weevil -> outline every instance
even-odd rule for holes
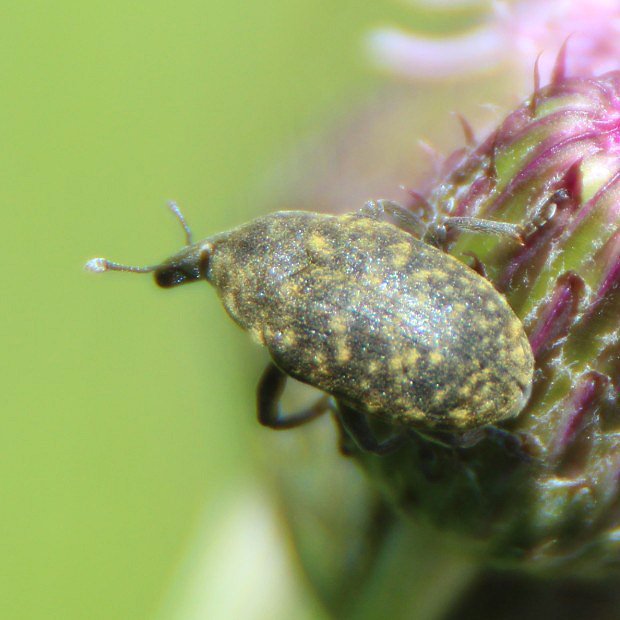
[[[505,299],[486,278],[426,240],[437,238],[437,229],[420,236],[421,222],[408,210],[390,201],[371,201],[361,210],[341,216],[299,211],[282,211],[259,217],[234,229],[195,242],[178,206],[170,204],[186,232],[186,246],[161,264],[145,267],[126,266],[97,257],[86,265],[92,271],[152,272],[158,286],[169,288],[203,279],[213,285],[230,317],[269,352],[271,359],[257,387],[258,419],[263,425],[278,429],[295,427],[331,409],[360,448],[380,454],[393,450],[409,431],[449,433],[455,436],[512,418],[522,411],[530,395],[533,373],[533,354],[522,324]],[[296,413],[284,413],[279,402],[288,376],[319,389],[326,395],[308,408]],[[440,226],[518,237],[520,232],[516,225],[471,218],[454,218]],[[381,419],[397,430],[393,436],[379,441],[371,431],[368,416]]]

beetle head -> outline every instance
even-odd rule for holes
[[[191,231],[176,203],[172,202],[168,205],[181,224],[185,232],[186,245],[181,251],[159,264],[148,266],[134,266],[117,263],[104,258],[95,258],[87,262],[85,266],[87,270],[95,272],[114,271],[125,271],[137,273],[153,273],[156,282],[160,287],[169,288],[202,279],[207,277],[210,256],[214,245],[207,240],[196,243],[192,243]]]
[[[208,270],[210,257],[212,248],[211,244],[207,242],[202,242],[186,247],[174,256],[153,268],[154,277],[157,285],[163,288],[168,288],[195,281],[205,278]]]

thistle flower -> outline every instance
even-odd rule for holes
[[[354,184],[342,174],[326,185],[348,211],[364,197],[388,194],[369,184],[367,171],[380,169],[382,178],[394,183],[384,169],[398,170],[398,180],[413,188],[407,206],[426,219],[467,215],[519,223],[526,229],[523,245],[471,234],[449,235],[443,248],[483,272],[505,296],[525,324],[536,358],[535,384],[529,405],[515,421],[467,448],[450,448],[420,436],[391,457],[376,457],[354,451],[353,458],[375,483],[364,487],[351,466],[324,452],[334,444],[330,425],[312,425],[290,443],[285,461],[296,460],[295,474],[278,472],[281,497],[304,569],[334,617],[445,617],[446,608],[460,604],[456,617],[584,617],[584,607],[598,618],[616,618],[620,554],[620,260],[620,73],[604,71],[618,69],[620,7],[614,2],[523,1],[498,9],[484,27],[462,38],[443,39],[432,45],[401,30],[373,36],[375,58],[391,70],[414,78],[437,77],[461,78],[503,67],[520,89],[538,56],[534,92],[479,143],[465,120],[466,145],[449,155],[423,182],[400,147],[380,156],[363,148],[348,149],[369,163]],[[501,89],[481,94],[482,79],[455,89],[447,82],[433,85],[434,101],[442,100],[444,110],[463,109],[463,99],[474,91],[477,103],[501,98]],[[402,135],[434,139],[447,128],[427,119],[412,130],[412,120],[391,110],[375,125],[397,126]],[[357,145],[370,124],[367,116],[351,132]],[[416,88],[415,119],[425,112],[423,96],[432,97]],[[494,591],[500,592],[513,614],[504,616]],[[485,567],[476,587],[463,600],[462,593]],[[425,0],[436,7],[457,2]],[[329,161],[330,169],[338,170],[342,160]],[[401,173],[403,162],[410,168],[410,179]],[[326,539],[319,553],[316,541]]]
[[[420,438],[394,456],[383,459],[357,455],[402,512],[476,542],[479,555],[487,561],[531,571],[593,576],[620,570],[620,196],[620,71],[594,78],[565,76],[565,53],[560,54],[549,85],[537,90],[480,144],[471,144],[447,157],[439,177],[423,195],[413,191],[410,206],[428,217],[471,216],[521,223],[526,231],[522,245],[464,234],[447,238],[446,249],[481,270],[506,296],[525,325],[537,361],[532,399],[523,413],[501,431],[489,430],[485,439],[471,447],[454,449]]]
[[[620,56],[620,7],[615,0],[522,0],[512,3],[496,2],[491,5],[491,9],[483,18],[481,25],[470,31],[451,37],[433,38],[401,29],[390,27],[374,30],[367,39],[374,61],[391,72],[413,78],[461,78],[509,66],[527,76],[537,56],[544,51],[540,67],[542,83],[546,84],[551,77],[554,56],[569,35],[573,52],[568,62],[569,74],[578,76],[600,74],[617,68],[617,60]],[[426,0],[425,5],[435,9],[479,7],[481,2]]]

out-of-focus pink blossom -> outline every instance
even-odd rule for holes
[[[616,69],[620,63],[620,0],[522,0],[514,3],[495,2],[484,24],[472,31],[445,38],[433,38],[396,28],[377,29],[369,35],[369,44],[373,58],[381,66],[395,73],[415,78],[454,78],[489,72],[511,64],[529,75],[537,56],[542,53],[540,61],[540,72],[543,85],[549,81],[555,57],[568,36],[567,74],[582,76],[595,75]],[[440,9],[463,7],[463,0],[423,0],[425,4]]]

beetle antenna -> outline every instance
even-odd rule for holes
[[[125,265],[108,260],[104,258],[93,258],[85,264],[85,269],[92,272],[101,273],[107,271],[122,271],[140,273],[147,273],[155,271],[159,265],[151,266],[133,266]]]
[[[192,234],[191,229],[187,223],[178,205],[175,201],[169,201],[168,206],[169,208],[181,224],[184,230],[185,234],[186,241],[186,245],[192,245]]]
[[[92,272],[101,273],[107,271],[121,271],[139,273],[147,273],[154,272],[160,265],[144,266],[134,266],[117,263],[104,258],[93,258],[85,264],[85,269]],[[192,245],[192,232],[179,207],[175,201],[168,201],[167,206],[180,223],[185,233],[186,245]]]

